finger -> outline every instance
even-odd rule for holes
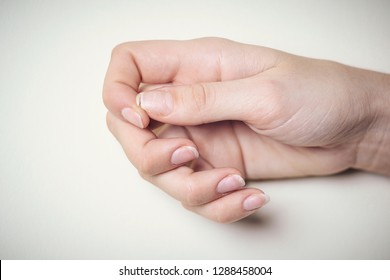
[[[192,84],[202,82],[210,82],[237,79],[253,75],[264,69],[269,68],[272,64],[272,51],[260,47],[241,44],[219,38],[205,38],[191,41],[156,41],[134,42],[122,44],[114,48],[103,87],[103,97],[105,105],[116,117],[125,119],[140,127],[146,127],[149,122],[148,116],[135,105],[135,99],[141,83],[152,84],[165,84],[169,83],[180,84]],[[263,54],[263,58],[259,61],[259,56]]]
[[[184,138],[178,138],[158,139],[153,133],[148,130],[140,129],[125,122],[108,113],[107,116],[107,122],[110,130],[120,143],[128,158],[138,170],[142,176],[146,177],[155,175],[170,170],[187,163],[199,157],[199,154],[195,145],[191,140]]]
[[[248,122],[250,123],[254,118],[267,120],[271,116],[277,114],[280,109],[280,105],[279,97],[273,85],[257,76],[245,79],[224,82],[208,83],[180,86],[173,86],[161,88],[155,90],[143,92],[138,95],[136,100],[138,105],[146,111],[150,117],[161,122],[179,125],[196,125],[226,120],[236,120]]]
[[[103,88],[103,99],[106,106],[115,116],[131,123],[141,128],[146,127],[149,123],[149,116],[135,104],[135,98],[141,83],[150,84],[163,84],[170,83],[174,81],[185,58],[183,46],[186,42],[160,41],[149,41],[147,42],[135,42],[122,44],[114,48],[106,75]]]
[[[137,128],[123,121],[116,118],[109,112],[107,118],[109,128],[121,144],[130,161],[137,167],[143,177],[173,197],[188,205],[198,205],[207,203],[233,191],[241,189],[245,186],[245,182],[239,171],[233,168],[220,168],[207,170],[196,172],[192,169],[186,166],[177,166],[183,163],[178,164],[172,163],[172,159],[177,151],[183,148],[183,143],[188,144],[184,147],[192,147],[190,140],[177,138],[157,139],[150,131]],[[135,133],[139,133],[134,141],[129,141]]]
[[[113,50],[113,51],[110,63],[106,75],[103,87],[103,100],[108,110],[113,113],[116,117],[129,122],[141,128],[146,127],[149,123],[149,117],[142,109],[137,106],[135,101],[138,91],[138,87],[141,81],[141,77],[136,64],[128,61],[131,57],[126,52],[120,51],[120,47]]]
[[[196,206],[191,206],[184,204],[182,205],[189,210],[207,218],[214,221],[221,223],[230,223],[239,220],[248,216],[252,214],[269,202],[269,196],[265,194],[261,191],[253,188],[245,189],[231,193],[207,204]]]
[[[187,205],[195,206],[204,204],[219,198],[233,191],[239,190],[244,188],[245,182],[240,173],[236,169],[230,168],[219,168],[195,172],[190,168],[186,166],[182,166],[171,171],[147,178],[146,179],[176,199]]]

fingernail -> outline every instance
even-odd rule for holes
[[[199,157],[199,153],[198,152],[194,147],[190,146],[183,146],[174,151],[171,157],[171,163],[175,165],[179,165],[190,161],[198,158]]]
[[[144,126],[140,114],[136,112],[133,108],[123,108],[121,112],[124,119],[140,128],[144,128]]]
[[[233,191],[241,188],[245,186],[245,182],[243,178],[239,175],[235,174],[233,175],[229,175],[221,180],[218,184],[217,187],[217,192],[220,193],[225,193]]]
[[[243,208],[248,211],[251,211],[259,208],[263,206],[269,202],[270,201],[270,197],[266,194],[260,194],[262,195],[257,194],[256,195],[252,195],[246,198],[243,203]]]
[[[157,115],[161,115],[165,116],[171,113],[173,109],[173,99],[170,93],[162,91],[151,91],[149,92],[143,92],[137,95],[136,99],[138,106],[139,106],[149,113]]]

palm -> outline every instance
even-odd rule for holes
[[[254,131],[242,122],[236,121],[225,121],[210,124],[195,126],[172,126],[160,133],[159,137],[189,137],[197,146],[200,153],[200,157],[192,166],[195,171],[209,169],[219,167],[231,167],[236,168],[242,172],[247,179],[255,179],[289,177],[312,175],[328,174],[343,170],[347,167],[346,162],[340,157],[339,148],[307,148],[290,146],[276,141],[266,136],[260,135]]]

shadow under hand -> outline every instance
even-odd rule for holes
[[[263,228],[268,227],[272,224],[273,220],[275,217],[269,213],[263,213],[259,211],[243,219],[236,222],[234,223],[237,225],[242,227],[251,228]]]

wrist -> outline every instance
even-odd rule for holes
[[[366,128],[362,138],[357,144],[355,165],[352,167],[381,174],[390,175],[390,75],[368,71],[364,71],[365,73],[362,79],[363,86],[360,87],[364,92],[369,114],[369,124]]]

